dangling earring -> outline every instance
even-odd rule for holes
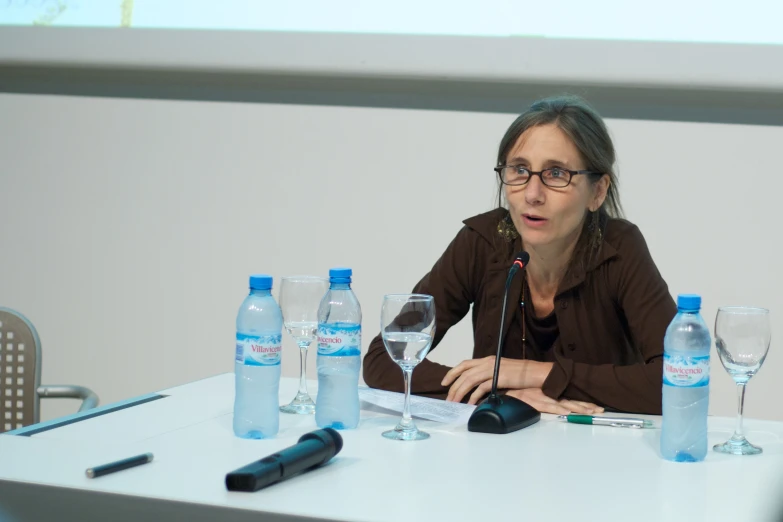
[[[497,230],[499,234],[505,241],[509,242],[513,242],[519,235],[509,215],[506,215],[498,224]]]
[[[601,245],[603,238],[601,227],[600,218],[600,213],[597,209],[596,211],[590,211],[591,216],[589,218],[590,222],[588,226],[589,231],[591,236],[590,244],[592,249],[598,249]]]

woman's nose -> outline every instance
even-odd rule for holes
[[[544,202],[544,196],[545,188],[539,176],[531,176],[531,177],[525,187],[525,199],[528,204],[540,204]]]

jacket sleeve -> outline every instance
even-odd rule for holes
[[[667,328],[677,311],[676,305],[651,256],[642,232],[634,225],[617,246],[620,257],[611,269],[616,272],[608,278],[615,283],[613,291],[620,313],[624,314],[632,340],[642,356],[642,363],[630,365],[618,365],[608,364],[594,365],[575,362],[565,356],[561,343],[554,346],[555,363],[542,388],[543,392],[550,397],[589,401],[614,410],[650,414],[661,414],[663,339]]]
[[[435,332],[431,350],[438,346],[448,330],[465,316],[474,300],[479,281],[476,272],[476,249],[478,245],[477,233],[466,226],[461,229],[429,272],[414,286],[413,293],[431,294],[434,298],[436,318]],[[370,343],[368,351],[363,361],[363,377],[366,384],[371,387],[390,391],[403,392],[403,377],[399,366],[391,359],[386,350],[381,336],[379,333]],[[412,375],[412,393],[439,398],[445,398],[449,390],[440,384],[450,367],[424,359],[416,368]]]

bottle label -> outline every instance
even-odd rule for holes
[[[663,371],[663,382],[667,385],[679,387],[700,387],[709,385],[709,372],[710,368],[709,363],[710,358],[709,355],[687,357],[689,356],[664,354]]]
[[[236,333],[236,354],[235,361],[250,366],[271,366],[280,364],[281,356],[281,350],[282,334],[259,336],[248,335]]]
[[[361,351],[361,326],[357,324],[355,325],[339,325],[319,323],[317,333],[317,339],[318,355],[335,356],[353,356],[360,355]]]

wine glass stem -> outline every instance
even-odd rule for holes
[[[405,392],[403,415],[400,425],[406,428],[413,426],[413,421],[410,412],[410,396],[411,394],[412,368],[403,368]]]
[[[300,377],[299,388],[298,395],[307,395],[306,370],[307,350],[310,343],[299,343],[300,353]]]
[[[743,424],[743,417],[744,403],[746,383],[737,383],[738,399],[738,409],[736,426],[735,431],[733,438],[737,440],[740,440],[744,439]]]

